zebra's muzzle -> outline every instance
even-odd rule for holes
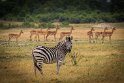
[[[68,49],[68,53],[72,52],[71,51],[71,49]]]

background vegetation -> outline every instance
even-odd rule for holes
[[[0,0],[0,19],[3,20],[16,21],[33,22],[51,22],[56,21],[74,23],[81,23],[98,22],[120,22],[124,21],[124,1],[122,0]]]

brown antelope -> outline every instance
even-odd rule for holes
[[[12,34],[14,33],[7,35],[9,36],[9,40],[7,41],[9,41],[13,38],[14,40],[15,38],[17,43],[18,41],[19,36],[20,37],[23,32],[22,29],[19,34]]]
[[[62,32],[61,31],[59,40],[62,40],[64,38],[62,37],[69,36],[71,35],[73,30],[75,30],[73,27],[73,25],[70,30],[70,32]]]
[[[37,39],[37,30],[31,30],[30,33],[30,41],[32,41],[32,36],[35,35],[35,39]],[[43,29],[39,30],[39,31],[43,31],[41,30]]]
[[[104,38],[108,36],[109,38],[110,44],[111,42],[111,37],[115,29],[116,31],[116,29],[117,28],[113,27],[111,32],[104,32],[102,35],[102,43],[104,43]]]
[[[46,31],[41,30],[43,31],[37,31],[38,42],[40,40],[39,37],[39,35],[44,35],[44,40],[46,40],[46,37],[45,37],[47,34],[50,28],[47,28]]]
[[[53,35],[56,42],[56,35],[59,28],[57,24],[56,30],[54,31],[48,31],[47,35],[46,36],[46,41],[49,35]]]
[[[103,33],[102,31],[100,32],[95,32],[95,37],[97,43],[97,41],[98,37],[103,36],[101,35],[107,31],[105,30],[108,30],[107,26],[106,29],[105,27]]]
[[[93,40],[93,31],[95,31],[94,27],[93,29],[92,27],[91,30],[87,32],[87,34],[89,38],[89,42],[90,44],[92,39]],[[94,42],[95,41],[93,41],[93,42]]]

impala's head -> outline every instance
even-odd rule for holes
[[[66,37],[65,44],[65,45],[67,52],[69,52],[70,54],[72,47],[72,41],[73,37],[72,36],[70,37]]]
[[[23,33],[22,29],[20,32],[21,33]]]
[[[73,26],[70,28],[73,30],[75,30]]]
[[[114,27],[111,29],[116,30],[116,28]]]
[[[56,24],[56,29],[60,29],[58,24],[57,26]]]
[[[91,31],[95,31],[95,30],[92,26]]]
[[[108,30],[107,26],[106,28],[105,26],[104,30]]]

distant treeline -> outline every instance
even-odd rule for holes
[[[98,22],[123,22],[124,20],[124,0],[0,0],[0,19],[2,20],[17,21],[34,22],[51,22],[56,21],[74,23],[81,23]]]

